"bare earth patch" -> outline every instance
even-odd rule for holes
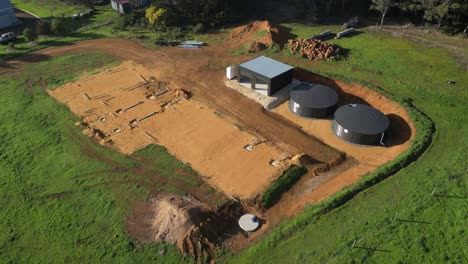
[[[255,139],[252,135],[240,129],[217,115],[214,110],[196,99],[187,100],[181,96],[179,91],[163,85],[163,90],[155,90],[157,98],[148,93],[152,85],[159,87],[157,73],[131,62],[127,62],[119,66],[65,85],[49,93],[59,101],[68,105],[91,129],[85,129],[85,133],[100,140],[102,144],[108,144],[125,154],[129,154],[150,144],[157,143],[167,148],[170,153],[191,166],[207,178],[208,182],[229,195],[250,199],[260,193],[273,181],[289,163],[286,159],[280,167],[271,166],[270,162],[281,157],[282,153],[267,143],[258,144],[250,152],[243,148]],[[169,90],[163,93],[164,89]]]
[[[304,177],[288,194],[284,195],[280,203],[271,210],[271,214],[287,212],[287,216],[293,216],[307,204],[313,204],[324,200],[343,188],[357,182],[364,174],[372,172],[387,162],[394,159],[409,147],[416,131],[414,126],[410,121],[410,117],[404,108],[397,103],[390,100],[384,96],[368,88],[356,83],[346,83],[342,81],[329,79],[312,73],[300,72],[297,77],[304,81],[324,84],[334,88],[340,97],[340,105],[351,103],[366,103],[378,109],[388,116],[391,122],[390,129],[386,141],[387,146],[359,146],[347,143],[334,135],[331,129],[331,120],[309,119],[300,117],[290,112],[286,102],[273,111],[299,125],[303,130],[333,147],[346,153],[348,161],[328,172],[321,173],[316,177]]]

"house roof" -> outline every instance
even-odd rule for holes
[[[4,9],[8,9],[13,8],[13,6],[10,1],[11,0],[1,0],[0,3],[0,10]]]
[[[251,71],[255,72],[268,78],[273,78],[281,74],[293,69],[293,67],[264,56],[259,56],[259,57],[252,59],[241,64],[239,66]]]

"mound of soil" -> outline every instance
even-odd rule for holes
[[[301,56],[310,60],[314,60],[333,59],[339,53],[340,49],[334,45],[317,39],[302,39],[298,40],[289,40],[290,48],[290,52],[293,54],[298,54]]]
[[[293,37],[290,33],[290,29],[279,25],[275,25],[267,21],[255,21],[244,26],[233,29],[229,42],[233,43],[236,46],[242,46],[249,45],[249,52],[253,52],[260,51],[267,48],[272,46],[274,44],[280,45],[282,47]]]
[[[225,239],[242,231],[237,225],[237,220],[244,212],[242,205],[235,203],[227,203],[215,211],[212,210],[206,205],[189,196],[160,195],[160,196],[150,199],[150,201],[139,205],[135,207],[127,222],[127,226],[130,236],[137,238],[141,241],[146,242],[163,242],[175,244],[184,255],[193,257],[196,263],[207,262],[214,262],[218,249]]]

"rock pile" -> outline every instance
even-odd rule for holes
[[[310,60],[334,59],[339,52],[339,48],[332,44],[316,39],[301,39],[299,40],[289,40],[290,48],[290,52],[295,55],[298,54],[301,56]]]

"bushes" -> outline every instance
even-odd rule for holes
[[[66,32],[66,28],[65,19],[63,18],[53,18],[51,22],[51,26],[50,27],[51,31],[55,34],[63,34]]]
[[[261,204],[266,208],[270,207],[279,200],[282,194],[290,189],[301,177],[303,175],[307,172],[306,168],[302,166],[293,165],[281,176],[273,182],[271,186],[266,190],[261,199]]]
[[[205,33],[206,30],[204,25],[203,23],[199,23],[195,25],[192,30],[193,34],[200,34]]]
[[[29,42],[36,40],[38,36],[36,32],[35,32],[29,28],[25,28],[27,29],[24,29],[23,34],[24,38]]]

